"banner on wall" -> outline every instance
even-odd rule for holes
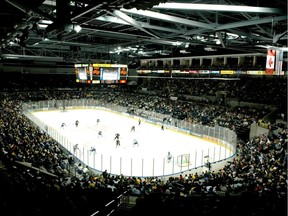
[[[275,70],[275,74],[277,75],[281,75],[283,66],[283,51],[277,50],[276,53],[276,57]]]
[[[164,73],[164,70],[157,70],[157,73]]]
[[[189,73],[192,74],[198,74],[198,70],[189,70]]]
[[[180,73],[184,74],[185,73],[189,73],[189,70],[180,70]]]
[[[248,72],[240,70],[236,70],[235,69],[234,74],[246,74]]]
[[[210,74],[220,74],[220,71],[216,70],[212,70],[211,69]]]
[[[223,74],[232,74],[230,75],[234,74],[234,70],[221,70],[220,73]]]
[[[266,65],[266,74],[269,75],[273,75],[274,73],[275,62],[276,50],[267,50]]]
[[[181,73],[181,71],[179,70],[172,70],[172,73]]]
[[[151,70],[137,70],[137,73],[142,74],[152,73],[151,72]]]
[[[266,73],[266,71],[247,71],[247,74],[250,75],[265,75]]]
[[[210,74],[210,70],[199,70],[199,74]]]

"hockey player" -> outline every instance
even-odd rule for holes
[[[120,147],[120,140],[118,139],[116,139],[116,149],[119,145]]]
[[[103,137],[101,129],[98,133],[98,138]]]
[[[73,152],[75,153],[78,148],[78,144],[75,144],[73,147]]]
[[[118,133],[116,133],[114,139],[115,140],[120,139],[120,134]]]
[[[64,122],[63,122],[60,127],[60,130],[62,128],[63,130],[66,125]]]
[[[168,163],[171,161],[172,157],[171,153],[169,151],[167,157]]]
[[[135,126],[132,126],[130,132],[135,132]]]
[[[77,119],[75,122],[75,126],[78,127],[79,123],[79,121]]]
[[[138,147],[139,145],[139,144],[136,138],[135,140],[134,138],[133,143],[133,147],[137,145]]]
[[[94,152],[95,154],[96,152],[96,151],[95,147],[92,146],[90,149],[90,153]]]

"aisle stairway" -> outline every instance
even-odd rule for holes
[[[118,216],[132,216],[131,212],[133,208],[136,204],[136,202],[137,196],[126,196],[126,198],[119,206],[117,210],[118,214]]]

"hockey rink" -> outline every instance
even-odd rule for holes
[[[126,176],[139,176],[143,177],[154,176],[163,176],[180,173],[187,170],[204,165],[208,161],[213,162],[224,159],[233,154],[225,147],[209,142],[188,134],[167,128],[162,129],[160,124],[154,124],[141,119],[139,125],[139,118],[120,114],[100,109],[69,109],[64,111],[55,110],[47,111],[36,111],[32,113],[35,123],[39,125],[39,122],[45,126],[45,130],[55,139],[85,164],[91,168],[101,172],[105,170],[112,174],[122,174]],[[120,133],[120,146],[116,146],[115,134]],[[172,156],[170,162],[167,157],[169,151]],[[138,145],[133,144],[134,139],[138,141]],[[135,126],[135,131],[131,131],[132,126]],[[102,137],[97,133],[102,130]],[[77,119],[79,123],[77,127],[76,124]],[[96,151],[91,151],[94,147]],[[61,127],[64,122],[65,126]]]

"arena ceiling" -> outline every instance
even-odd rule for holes
[[[71,1],[67,0],[0,0],[0,30],[1,62],[10,59],[16,60],[43,61],[55,62],[60,61],[73,63],[87,61],[93,61],[130,62],[145,58],[216,55],[221,54],[266,53],[267,47],[272,46],[284,49],[287,45],[287,1],[279,0],[268,1],[256,0],[189,0],[162,1],[158,0],[108,0],[104,1],[90,0]]]

